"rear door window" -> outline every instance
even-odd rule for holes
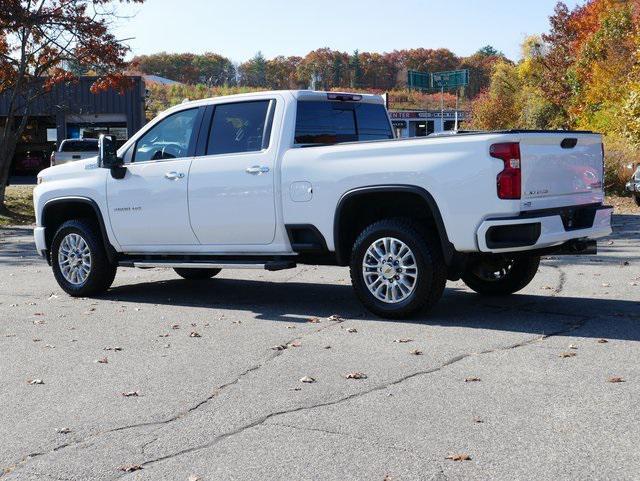
[[[299,101],[297,105],[297,113],[295,139],[295,144],[311,145],[330,144],[359,141],[387,139],[393,139],[393,134],[384,105],[375,104],[348,102],[314,101]]]
[[[270,129],[268,114],[271,100],[251,101],[217,105],[213,113],[206,154],[213,155],[237,153],[256,152],[267,148],[269,143]]]

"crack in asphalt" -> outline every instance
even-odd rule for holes
[[[5,468],[0,468],[0,478],[1,478],[13,472],[34,458],[60,451],[66,448],[80,445],[88,441],[107,434],[116,433],[128,430],[154,426],[161,427],[181,419],[192,413],[208,403],[219,395],[228,388],[238,383],[246,376],[262,368],[283,354],[287,349],[276,351],[260,363],[250,367],[241,372],[234,380],[219,386],[208,396],[186,410],[168,418],[163,420],[132,424],[97,432],[84,438],[58,445],[46,452],[38,452],[29,454],[20,460]],[[288,345],[294,342],[299,341],[312,334],[320,332],[342,323],[344,319],[340,319],[307,333],[302,334],[286,341],[284,345]]]
[[[227,439],[241,434],[246,431],[265,424],[271,419],[288,414],[341,404],[367,395],[376,392],[384,390],[420,376],[431,374],[442,370],[467,358],[493,353],[512,350],[545,340],[555,336],[568,334],[584,326],[587,321],[596,317],[584,316],[579,321],[571,324],[566,328],[509,345],[486,350],[475,353],[467,353],[452,357],[440,365],[430,369],[417,371],[389,382],[336,399],[293,408],[276,411],[266,414],[249,423],[215,437],[207,443],[184,449],[140,463],[141,467],[146,467],[187,454],[209,448]],[[124,473],[120,478],[129,473]]]
[[[507,346],[484,350],[477,353],[467,353],[453,357],[435,368],[415,372],[390,382],[379,385],[367,390],[352,394],[338,399],[271,413],[261,417],[250,423],[216,437],[207,443],[170,454],[142,463],[143,467],[179,456],[210,447],[227,438],[240,434],[245,431],[264,424],[272,418],[301,411],[308,410],[340,404],[377,391],[383,390],[419,376],[431,374],[470,357],[519,348],[551,337],[568,333],[581,327],[592,317],[586,317],[573,314],[530,309],[527,307],[537,305],[536,301],[522,305],[509,307],[487,305],[483,307],[496,308],[502,311],[517,311],[576,317],[578,321],[570,324],[569,328],[540,336]],[[254,365],[243,371],[233,380],[217,387],[211,394],[188,409],[166,419],[158,421],[152,421],[127,425],[99,432],[82,439],[56,446],[48,452],[32,453],[11,466],[0,471],[0,478],[16,470],[33,458],[60,451],[68,447],[79,445],[103,435],[128,430],[154,426],[161,427],[181,419],[204,406],[225,390],[239,383],[243,378],[267,365],[283,354],[286,350],[277,351],[259,364]],[[342,323],[341,319],[313,331],[290,339],[285,345],[304,339],[306,336],[326,330]],[[558,266],[547,265],[561,272],[558,285],[554,290],[555,296],[565,288],[566,276],[562,268]],[[142,454],[148,446],[160,438],[158,437],[146,443],[141,446]],[[275,425],[279,423],[269,423]],[[336,432],[332,434],[342,434]],[[121,477],[129,473],[124,473]]]
[[[318,428],[314,428],[292,425],[284,423],[272,422],[274,423],[265,423],[265,426],[274,426],[309,432],[316,432],[343,437],[367,443],[371,443],[371,440],[365,437],[357,436],[351,433]],[[395,446],[381,443],[376,443],[380,446],[392,450],[406,453],[417,454],[416,452],[406,447]]]

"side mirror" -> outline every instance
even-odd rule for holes
[[[98,147],[99,152],[98,161],[100,166],[106,168],[110,168],[123,165],[123,160],[118,158],[117,155],[116,143],[112,136],[102,134],[99,136]]]
[[[123,179],[126,173],[126,169],[124,166],[124,160],[118,157],[115,139],[111,136],[100,134],[98,144],[98,165],[101,167],[110,169],[112,177],[116,179]]]

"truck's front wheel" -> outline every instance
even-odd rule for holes
[[[61,225],[54,236],[51,248],[51,262],[55,278],[62,289],[68,294],[74,297],[84,297],[102,293],[110,287],[115,277],[117,266],[109,261],[101,238],[96,232],[97,228],[90,221],[80,220],[70,220]]]
[[[526,287],[536,275],[540,260],[540,256],[524,256],[512,257],[500,255],[478,256],[470,260],[462,279],[467,286],[479,294],[491,296],[500,296],[512,294]]]
[[[404,219],[387,219],[372,224],[364,230],[356,240],[353,248],[350,267],[352,283],[358,297],[367,309],[383,318],[405,318],[434,305],[442,296],[446,282],[446,268],[437,238],[420,225]]]

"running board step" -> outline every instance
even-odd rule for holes
[[[175,268],[204,269],[264,269],[270,271],[277,271],[298,267],[295,262],[289,261],[245,262],[239,261],[235,262],[231,261],[219,262],[220,261],[202,262],[164,261],[142,260],[129,260],[122,261],[118,264],[123,267],[150,268]]]

